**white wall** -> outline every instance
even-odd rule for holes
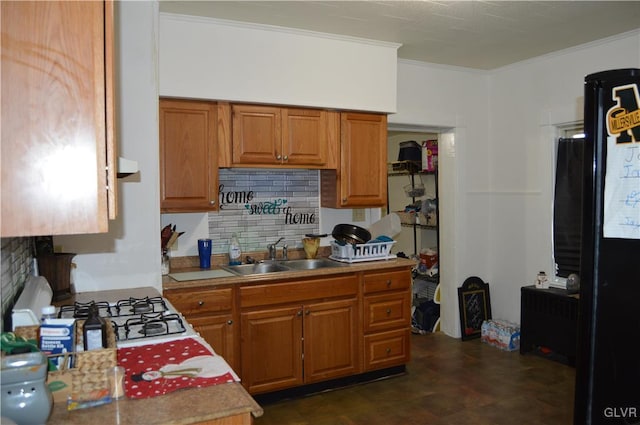
[[[611,69],[640,67],[640,30],[624,35],[541,57],[497,70],[491,73],[489,119],[491,128],[490,133],[489,169],[491,191],[489,195],[491,212],[489,239],[483,243],[475,241],[477,247],[483,246],[489,250],[488,279],[491,285],[491,298],[494,316],[518,322],[520,317],[520,287],[533,284],[538,271],[542,270],[553,276],[551,223],[552,219],[553,180],[555,164],[554,143],[557,134],[556,125],[583,120],[583,78],[590,73]]]
[[[488,265],[490,253],[480,243],[488,239],[488,223],[490,210],[484,194],[489,191],[488,152],[488,73],[468,69],[443,66],[411,61],[399,61],[398,72],[398,113],[389,117],[390,127],[419,126],[432,129],[439,128],[439,206],[440,244],[439,255],[442,302],[441,311],[441,329],[450,336],[459,336],[459,319],[457,305],[457,289],[465,278],[474,275],[486,281],[489,274]]]
[[[160,95],[167,96],[227,100],[387,112],[396,111],[396,59],[398,44],[351,38],[276,27],[162,13],[160,17]]]
[[[147,286],[154,286],[161,291],[160,258],[159,173],[158,125],[157,28],[158,7],[156,2],[116,2],[117,72],[117,114],[118,147],[120,155],[138,161],[140,173],[118,181],[118,194],[119,212],[117,220],[110,222],[108,234],[64,236],[55,238],[55,244],[61,246],[64,251],[79,253],[74,259],[77,268],[71,273],[77,292]]]

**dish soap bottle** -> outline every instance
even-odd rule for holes
[[[85,322],[83,328],[84,350],[86,351],[107,348],[106,325],[105,319],[99,316],[99,311],[97,306],[94,304],[89,307],[88,317]]]
[[[242,254],[239,242],[236,233],[233,233],[230,241],[229,248],[229,265],[241,265],[241,256]]]

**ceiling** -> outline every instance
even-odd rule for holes
[[[161,0],[159,8],[163,12],[191,15],[293,28],[398,43],[402,44],[398,51],[398,58],[487,70],[640,28],[640,1],[430,1],[311,1],[307,0],[289,1],[177,1]]]

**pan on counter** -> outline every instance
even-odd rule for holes
[[[338,241],[351,244],[363,244],[371,240],[371,234],[368,230],[358,226],[350,224],[339,224],[334,227],[332,232],[332,236]]]

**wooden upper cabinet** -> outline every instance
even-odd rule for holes
[[[217,104],[212,102],[160,99],[159,107],[160,137],[160,172],[161,212],[213,211],[217,209],[218,170],[217,159]]]
[[[113,5],[111,1],[71,2],[70,1],[1,2],[1,126],[2,130],[1,159],[2,168],[0,233],[2,237],[17,236],[93,233],[107,232],[109,219],[116,217],[116,167],[114,106]]]
[[[232,134],[231,155],[222,154],[221,158],[230,157],[230,163],[224,166],[233,166],[293,168],[335,168],[337,163],[337,145],[338,113],[319,109],[297,108],[287,108],[272,106],[233,104],[231,108],[232,122]]]
[[[321,206],[332,208],[374,207],[387,205],[387,117],[383,114],[342,112],[340,116],[340,132],[341,136],[340,151],[340,165],[337,171],[324,169],[321,173]]]

